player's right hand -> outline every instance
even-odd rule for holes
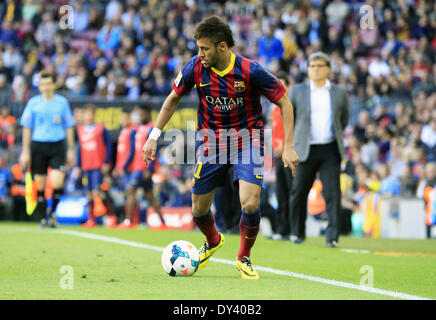
[[[22,168],[27,169],[27,168],[30,164],[31,159],[30,152],[26,151],[23,151],[20,156],[19,158],[19,162]]]
[[[292,174],[292,176],[295,176],[296,172],[296,168],[299,164],[299,159],[297,154],[294,149],[289,147],[287,148],[285,147],[283,152],[282,159],[285,168],[287,167],[291,170]]]
[[[157,142],[155,140],[151,139],[147,139],[143,147],[143,159],[147,166],[149,163],[149,162],[156,159]]]

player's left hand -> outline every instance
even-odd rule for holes
[[[288,167],[291,169],[293,177],[294,175],[295,177],[296,169],[297,165],[298,167],[299,161],[298,156],[295,151],[293,147],[286,147],[286,145],[283,151],[282,159],[284,164],[284,167]]]

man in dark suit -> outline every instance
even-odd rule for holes
[[[290,199],[291,215],[291,241],[296,244],[304,242],[305,236],[305,223],[307,215],[307,201],[308,195],[318,171],[323,185],[323,195],[326,201],[326,211],[328,218],[328,225],[326,231],[326,242],[328,247],[337,247],[337,243],[339,234],[338,221],[341,210],[340,169],[341,158],[345,157],[343,141],[343,132],[348,122],[349,106],[348,97],[345,89],[331,83],[328,79],[330,71],[330,58],[322,52],[315,52],[308,59],[308,74],[310,81],[292,87],[290,93],[290,100],[294,107],[295,121],[294,141],[295,149],[300,160],[300,164],[297,168]]]

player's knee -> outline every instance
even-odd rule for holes
[[[198,202],[193,202],[192,205],[192,213],[194,217],[199,217],[203,216],[208,213],[209,209],[210,208],[205,208],[205,206]]]
[[[242,210],[247,213],[249,214],[254,213],[258,210],[259,206],[258,202],[253,201],[249,201],[245,203],[243,203],[241,204]]]

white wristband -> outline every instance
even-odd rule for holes
[[[162,131],[161,130],[157,128],[153,128],[149,135],[149,139],[155,140],[156,141],[158,140],[160,136]]]

